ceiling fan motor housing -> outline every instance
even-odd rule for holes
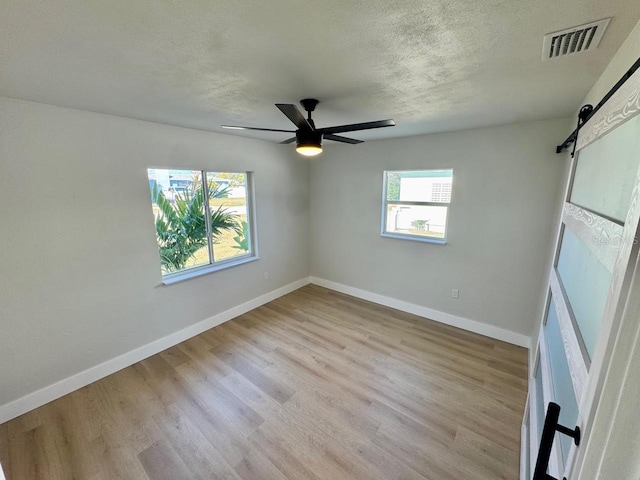
[[[297,147],[314,146],[322,147],[322,141],[323,137],[322,132],[309,130],[303,130],[301,129],[296,131]]]

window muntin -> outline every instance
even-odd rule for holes
[[[448,213],[451,196],[453,170],[449,169],[437,170],[384,171],[384,182],[382,224],[382,235],[394,237],[443,243],[446,239],[446,230]]]
[[[148,174],[155,225],[163,279],[174,279],[200,271],[204,273],[226,266],[231,266],[256,256],[252,225],[252,172],[213,172],[202,170],[186,170],[149,168]]]

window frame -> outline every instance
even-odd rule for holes
[[[381,237],[413,241],[443,245],[447,243],[448,235],[448,226],[449,212],[451,205],[451,200],[447,202],[404,201],[396,200],[388,200],[388,175],[391,173],[414,172],[426,172],[450,170],[453,184],[453,168],[433,168],[425,169],[386,170],[383,171],[383,184],[381,218]],[[396,205],[425,206],[438,206],[447,208],[444,237],[425,236],[413,234],[409,234],[386,231],[388,206],[390,203]]]
[[[216,172],[204,168],[172,167],[158,167],[152,166],[147,168],[147,179],[149,169],[164,170],[188,170],[200,172],[200,179],[204,197],[203,202],[205,212],[205,223],[207,235],[207,243],[210,263],[186,268],[178,271],[163,274],[161,267],[162,284],[169,285],[254,261],[259,260],[257,240],[257,231],[254,186],[254,171],[224,171]],[[216,261],[213,248],[212,235],[210,200],[207,185],[207,177],[208,173],[233,173],[244,174],[246,181],[245,190],[247,214],[247,233],[250,248],[247,253],[223,260]],[[155,216],[154,218],[154,233],[155,231]]]

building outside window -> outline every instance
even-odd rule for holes
[[[452,190],[453,170],[449,169],[437,170],[385,171],[383,189],[382,235],[387,237],[426,241],[437,243],[446,243],[447,221]]]

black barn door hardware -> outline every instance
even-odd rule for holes
[[[573,149],[571,153],[571,157],[573,158],[575,154],[576,148],[578,143],[578,139],[579,129],[585,124],[587,120],[591,115],[593,111],[593,106],[589,104],[585,104],[580,110],[578,116],[578,122],[577,127],[575,131],[575,136],[573,144]]]
[[[540,447],[534,471],[533,480],[558,480],[549,475],[547,471],[553,444],[554,437],[556,431],[573,438],[577,447],[580,443],[581,434],[579,426],[572,430],[558,423],[561,408],[557,403],[550,402],[548,407],[541,438]]]
[[[576,142],[579,129],[605,104],[626,81],[640,68],[640,58],[639,58],[600,101],[586,116],[583,121],[580,119],[577,127],[567,138],[562,144],[556,147],[556,153],[561,153],[564,149],[568,148],[571,144]]]

